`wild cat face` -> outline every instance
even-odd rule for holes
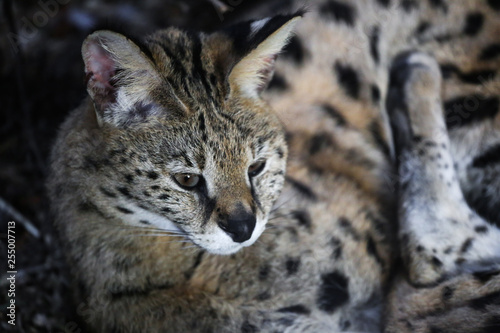
[[[263,231],[270,211],[283,186],[287,152],[281,125],[259,95],[271,78],[276,55],[285,44],[298,17],[278,17],[240,24],[228,30],[208,35],[188,33],[175,29],[161,31],[149,37],[142,48],[122,35],[107,31],[96,32],[86,39],[82,50],[86,67],[88,91],[93,101],[100,129],[108,155],[128,155],[127,163],[110,164],[115,168],[117,186],[116,214],[125,223],[153,226],[163,230],[181,233],[196,244],[212,253],[229,254],[254,243]],[[112,193],[110,189],[104,189],[103,193]]]

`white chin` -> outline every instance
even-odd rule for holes
[[[237,252],[243,248],[253,245],[261,235],[265,228],[265,223],[259,223],[255,229],[250,239],[242,243],[238,243],[234,242],[221,230],[219,235],[222,239],[210,243],[206,245],[201,242],[197,244],[208,252],[213,254],[224,255],[228,255],[233,254]]]
[[[210,253],[220,255],[228,255],[233,254],[237,252],[244,247],[240,244],[235,244],[234,246],[228,247],[221,247],[212,249],[210,248],[204,248]]]
[[[231,242],[225,246],[207,246],[199,245],[208,251],[209,253],[221,255],[229,255],[237,252],[243,248],[246,247],[253,245],[258,238],[260,236],[261,232],[254,232],[254,233],[250,239],[242,243]]]

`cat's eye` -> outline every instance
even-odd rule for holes
[[[182,187],[187,188],[193,188],[197,186],[200,182],[201,178],[201,176],[194,174],[186,173],[182,173],[180,174],[175,174],[174,177],[175,181]]]
[[[250,165],[250,166],[248,169],[248,174],[250,177],[254,177],[261,173],[263,170],[265,166],[266,162],[265,160],[259,160]]]

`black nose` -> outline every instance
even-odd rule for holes
[[[238,213],[228,216],[227,220],[221,221],[220,220],[218,224],[222,230],[223,230],[236,242],[241,243],[251,238],[256,222],[256,218],[254,214],[249,213],[245,211],[239,211]]]

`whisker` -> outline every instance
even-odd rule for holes
[[[158,244],[176,243],[192,243],[191,241],[186,239],[187,240],[164,240],[156,242]]]
[[[197,245],[193,245],[191,246],[184,246],[183,249],[188,249],[197,248],[201,248]]]
[[[179,237],[184,237],[185,235],[186,234],[178,233],[170,233],[166,232],[168,233],[158,233],[140,234],[135,234],[131,236],[140,237]]]
[[[294,194],[290,195],[290,197],[286,199],[278,205],[273,207],[270,212],[271,213],[275,212],[276,211],[282,207],[286,204],[288,204],[291,200],[295,199],[298,195],[299,194],[295,192]]]

